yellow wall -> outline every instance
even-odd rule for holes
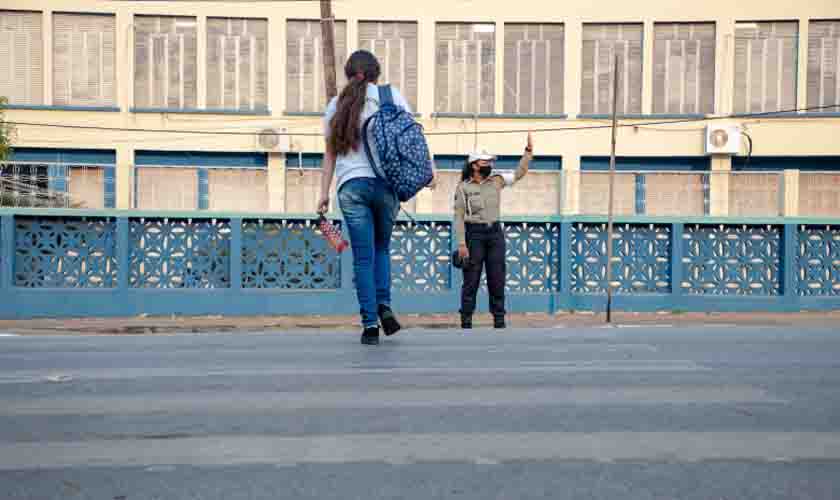
[[[51,12],[115,13],[117,25],[117,89],[120,112],[8,110],[8,120],[164,130],[194,129],[252,131],[267,127],[285,128],[294,133],[320,132],[320,117],[285,117],[285,32],[287,19],[318,19],[319,2],[149,2],[82,0],[0,0],[0,9],[43,11],[45,47],[51,47]],[[501,45],[504,22],[560,22],[565,24],[565,109],[569,120],[481,119],[478,130],[564,127],[606,122],[577,120],[580,90],[582,22],[641,22],[645,23],[643,113],[652,111],[652,38],[654,22],[715,21],[717,29],[716,114],[731,113],[734,50],[732,40],[735,21],[800,20],[798,106],[805,106],[808,20],[840,18],[840,2],[833,0],[708,0],[703,2],[641,1],[564,2],[550,1],[425,0],[421,2],[370,0],[334,1],[336,18],[348,21],[349,49],[355,48],[358,20],[403,20],[419,22],[419,85],[418,108],[427,131],[473,131],[472,120],[430,118],[434,110],[435,23],[440,21],[495,22],[497,26],[496,112],[501,112],[503,52]],[[204,27],[208,16],[252,17],[269,19],[269,116],[131,113],[133,87],[131,33],[134,13],[198,16],[199,68],[203,68]],[[130,187],[128,174],[134,149],[179,150],[254,151],[255,139],[251,136],[208,136],[147,132],[109,132],[18,126],[17,146],[113,148],[118,151],[117,207],[128,208]],[[840,155],[840,118],[792,118],[788,119],[749,119],[747,124],[755,145],[753,155]],[[681,133],[661,131],[663,127],[621,128],[618,139],[618,155],[671,156],[703,155],[703,123],[666,126]],[[537,154],[564,156],[564,169],[574,172],[581,156],[607,155],[609,151],[609,130],[567,133],[540,133],[535,136]],[[524,133],[481,136],[478,144],[500,154],[518,154],[524,145]],[[281,160],[273,156],[268,177],[271,211],[284,207],[274,198],[289,199]],[[430,144],[435,154],[462,154],[473,148],[473,136],[431,137]],[[557,186],[556,191],[567,211],[577,207],[577,177],[573,173],[566,176],[566,187]],[[323,151],[323,140],[314,137],[293,137],[294,148],[308,152]],[[51,104],[52,87],[51,50],[44,50],[46,104]],[[713,204],[717,213],[725,214],[727,203],[722,192]],[[204,103],[203,78],[199,76],[199,108]],[[430,193],[418,200],[418,207],[432,205]],[[715,160],[716,169],[727,169],[727,159]],[[794,203],[785,203],[788,212],[795,212]]]

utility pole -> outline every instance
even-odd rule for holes
[[[336,70],[334,34],[334,17],[332,11],[331,0],[320,0],[321,18],[322,48],[324,69],[323,69],[326,97],[328,102],[337,95]]]
[[[617,101],[618,79],[618,55],[616,54],[614,58],[613,73],[612,128],[611,152],[609,170],[608,209],[607,240],[606,286],[607,299],[606,312],[606,322],[611,324],[612,316],[612,269],[613,247],[613,223],[614,201],[614,189],[616,154],[617,122]]]

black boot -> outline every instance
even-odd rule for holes
[[[504,329],[506,328],[505,319],[504,315],[496,315],[498,316],[494,316],[494,328],[499,329]]]
[[[464,329],[472,329],[473,325],[472,324],[472,315],[462,314],[461,315],[461,328]]]
[[[368,345],[379,345],[379,327],[369,327],[365,328],[361,336],[361,344]]]
[[[390,336],[398,332],[401,328],[401,326],[390,307],[386,305],[378,305],[378,313],[382,327],[386,336]]]

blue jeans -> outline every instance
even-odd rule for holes
[[[391,298],[390,245],[394,223],[399,207],[399,203],[394,192],[380,178],[356,178],[348,181],[342,186],[337,196],[349,234],[353,255],[355,283],[363,328],[378,326],[378,305],[390,306]]]

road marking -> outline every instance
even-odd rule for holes
[[[145,468],[145,471],[150,472],[171,472],[175,471],[176,467],[172,465],[154,465]]]
[[[695,432],[495,433],[363,434],[286,437],[271,435],[223,436],[219,435],[154,442],[139,440],[96,440],[75,442],[6,443],[0,454],[0,470],[22,470],[94,466],[114,467],[125,466],[145,466],[149,472],[168,472],[181,465],[200,466],[291,463],[316,464],[453,462],[476,463],[477,457],[489,457],[493,461],[558,460],[603,462],[635,460],[688,463],[707,460],[728,461],[743,460],[771,462],[784,458],[793,461],[816,460],[840,460],[840,433],[828,432]]]
[[[74,380],[107,380],[148,379],[160,377],[177,377],[182,379],[192,377],[204,378],[216,376],[232,377],[251,376],[329,376],[346,377],[383,374],[394,375],[408,374],[427,375],[469,375],[543,373],[576,373],[677,372],[703,372],[712,370],[690,360],[640,360],[559,361],[551,364],[532,366],[525,365],[501,367],[493,366],[466,366],[456,367],[443,363],[414,366],[376,367],[363,366],[328,369],[305,366],[283,368],[269,367],[250,369],[207,370],[200,367],[185,367],[159,366],[144,368],[84,368],[74,371]],[[18,370],[0,374],[0,384],[11,384],[43,382],[43,373],[35,370]],[[480,359],[471,361],[479,364]]]
[[[18,337],[21,336],[17,334],[5,333],[0,333],[0,337]]]
[[[151,399],[146,396],[83,396],[42,398],[5,404],[0,410],[0,416],[63,415],[141,415],[158,412],[170,414],[239,414],[243,412],[278,413],[299,410],[324,409],[459,407],[465,406],[480,407],[554,405],[586,405],[593,406],[610,404],[633,405],[686,404],[737,404],[741,403],[784,404],[789,402],[775,397],[763,389],[746,385],[718,386],[675,385],[643,386],[622,385],[601,387],[463,387],[337,391],[260,392],[225,394],[222,398],[217,391],[198,392],[187,394],[163,394]],[[174,435],[169,438],[180,438],[186,436]]]
[[[669,324],[616,324],[615,327],[620,328],[673,328],[673,325]]]

